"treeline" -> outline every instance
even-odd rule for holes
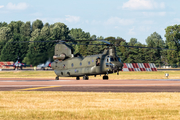
[[[38,65],[39,63],[43,63],[50,59],[53,61],[52,57],[54,54],[54,46],[55,46],[54,42],[32,42],[35,41],[40,41],[63,40],[72,40],[71,44],[72,43],[80,43],[73,40],[89,40],[80,44],[87,44],[85,45],[78,45],[72,44],[75,51],[75,53],[79,53],[85,56],[100,53],[107,46],[97,45],[87,45],[89,44],[103,44],[99,41],[91,41],[91,40],[104,39],[117,39],[120,41],[109,41],[122,46],[121,46],[116,47],[117,55],[120,56],[121,60],[126,63],[154,63],[157,65],[165,64],[166,65],[171,64],[175,65],[179,65],[180,53],[179,54],[180,46],[180,25],[169,26],[165,29],[166,33],[165,35],[166,39],[165,42],[159,34],[155,32],[148,36],[146,40],[146,45],[141,43],[135,38],[130,38],[130,42],[126,42],[123,38],[119,37],[109,37],[105,38],[102,36],[97,37],[96,35],[92,35],[88,32],[84,32],[81,28],[74,28],[70,30],[64,23],[59,22],[52,24],[47,23],[43,24],[42,20],[37,20],[31,23],[29,21],[25,23],[21,21],[13,21],[8,24],[5,22],[0,22],[0,61],[16,61],[18,57],[20,61],[24,62],[27,64]],[[153,49],[148,48],[124,47],[123,46],[136,46],[158,48],[162,48],[177,49],[175,50]],[[25,43],[21,41],[30,41]],[[14,41],[18,41],[18,43],[12,42]]]

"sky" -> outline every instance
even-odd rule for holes
[[[121,37],[129,42],[131,38],[136,38],[141,44],[146,44],[146,38],[156,31],[165,41],[165,29],[169,26],[175,25],[180,23],[180,6],[179,8],[180,0],[118,0],[5,0],[0,2],[0,22],[5,22],[9,23],[12,21],[19,21],[19,20],[24,22],[31,21],[31,23],[37,19],[42,20],[44,24],[48,22],[49,24],[53,24],[57,22],[61,22],[67,25],[68,29],[76,28],[80,28],[84,31],[90,33],[90,35],[102,36],[105,38],[110,36],[117,37]]]

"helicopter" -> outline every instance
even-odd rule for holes
[[[137,46],[133,46],[115,45],[110,43],[110,42],[103,40],[90,40],[93,41],[99,41],[104,43],[106,44],[87,44],[90,45],[105,45],[107,46],[101,54],[91,55],[83,57],[80,53],[74,54],[74,50],[72,46],[72,45],[67,44],[67,42],[74,42],[76,41],[66,40],[52,40],[50,41],[23,41],[20,43],[35,42],[54,42],[56,43],[53,57],[54,61],[51,63],[51,67],[54,71],[56,75],[55,80],[59,80],[59,77],[76,77],[76,80],[80,80],[80,77],[83,77],[83,80],[89,80],[89,76],[105,75],[101,78],[104,80],[108,80],[109,79],[108,74],[114,73],[118,73],[116,74],[119,75],[119,71],[122,71],[123,67],[123,64],[120,58],[120,57],[117,56],[116,51],[116,47],[114,46],[132,47],[139,48],[161,49],[171,50],[175,50],[176,49],[159,48],[145,47]],[[75,40],[80,42],[91,41],[89,40]],[[11,43],[18,42],[19,44],[18,40],[13,42],[9,42]],[[86,44],[78,44],[81,45],[88,45]]]
[[[109,42],[102,40],[98,40],[104,42],[105,42],[108,46],[103,52],[102,54],[92,55],[84,57],[83,57],[79,54],[74,55],[73,52],[74,52],[72,46],[69,46],[65,41],[61,41],[55,45],[55,55],[53,56],[54,62],[51,63],[51,67],[54,71],[57,76],[57,77],[54,79],[59,80],[59,77],[76,77],[76,80],[80,80],[80,77],[83,77],[83,80],[87,80],[90,78],[87,76],[95,75],[93,76],[104,74],[103,79],[104,80],[108,80],[108,74],[117,72],[118,75],[120,70],[121,72],[123,68],[123,63],[122,63],[120,58],[116,55],[116,51],[115,46],[112,46]]]

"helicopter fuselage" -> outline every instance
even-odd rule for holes
[[[52,63],[51,66],[54,70],[56,75],[60,77],[78,77],[86,75],[86,76],[95,75],[106,74],[121,71],[123,66],[123,65],[119,58],[104,54],[100,54],[96,55],[93,55],[87,56],[83,58],[84,57],[74,57],[61,61],[63,60],[57,60]]]
[[[76,78],[78,81],[80,76],[81,77],[82,75],[84,80],[88,80],[88,76],[93,75],[95,76],[98,75],[104,74],[103,79],[108,79],[108,78],[107,74],[121,71],[123,67],[123,63],[121,61],[119,57],[117,57],[115,47],[113,46],[109,46],[106,48],[105,48],[103,53],[101,54],[92,55],[84,57],[83,57],[79,54],[74,55],[72,46],[67,45],[65,42],[61,42],[63,43],[56,44],[55,49],[55,53],[53,57],[54,61],[54,62],[51,63],[51,68],[54,69],[55,74],[57,75],[56,80],[58,80],[60,76],[61,77],[76,77]]]

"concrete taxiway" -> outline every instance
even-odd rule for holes
[[[85,80],[65,79],[55,80],[47,78],[42,79],[36,78],[0,78],[0,91],[70,91],[79,92],[77,91],[84,92],[180,92],[180,79],[159,79],[139,80],[99,80],[95,79],[89,80]]]

